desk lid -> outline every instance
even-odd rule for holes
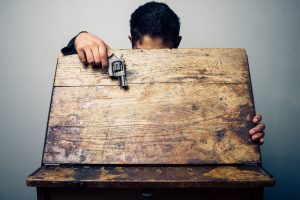
[[[43,163],[102,164],[215,164],[260,163],[260,157],[259,146],[251,141],[247,131],[254,126],[251,121],[255,113],[247,56],[245,49],[176,49],[146,50],[121,50],[112,50],[119,58],[122,54],[126,64],[129,90],[121,89],[118,85],[118,81],[110,79],[107,74],[102,74],[99,69],[85,68],[80,62],[77,55],[67,56],[59,55],[57,64],[43,158]]]

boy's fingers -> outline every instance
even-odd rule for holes
[[[107,53],[106,46],[99,46],[99,52],[101,63],[102,69],[107,70],[108,66]]]
[[[262,137],[259,141],[260,144],[263,144],[264,143],[264,139]]]
[[[264,132],[259,132],[261,133],[257,133],[253,135],[251,136],[253,137],[251,137],[253,141],[257,141],[263,138],[264,136]]]
[[[263,131],[266,127],[265,128],[265,124],[261,123],[259,124],[255,127],[254,128],[255,130],[259,132],[259,131]]]
[[[85,53],[87,60],[88,64],[93,65],[91,66],[95,65],[94,57],[91,50],[88,48],[86,50],[85,48]]]
[[[265,124],[258,124],[257,126],[249,130],[249,134],[251,135],[255,135],[253,134],[263,131],[265,128]]]
[[[260,114],[256,114],[254,118],[253,119],[253,123],[257,123],[261,121],[262,120],[262,116]]]
[[[97,66],[100,66],[101,61],[100,54],[98,48],[99,47],[94,47],[93,49],[92,47],[93,58],[94,56],[94,61]]]
[[[106,44],[105,43],[107,57],[111,57],[113,53],[112,52],[110,47]]]
[[[85,65],[87,65],[87,62],[84,51],[83,50],[79,50],[77,51],[79,59],[81,62],[82,63]]]

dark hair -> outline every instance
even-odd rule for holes
[[[130,29],[132,41],[132,46],[133,48],[138,40],[140,43],[144,36],[147,35],[153,38],[158,37],[162,37],[164,44],[169,44],[173,47],[178,47],[178,39],[180,28],[180,23],[179,18],[172,9],[171,10],[167,4],[154,2],[149,2],[143,5],[138,7],[131,15],[130,24]]]

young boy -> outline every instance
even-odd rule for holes
[[[178,17],[165,3],[149,2],[139,7],[132,13],[130,21],[130,30],[131,34],[128,36],[133,48],[136,49],[151,49],[174,48],[178,48],[179,45],[182,38],[179,34],[180,28],[180,22]],[[103,40],[92,34],[87,32],[81,32],[69,42],[68,46],[62,49],[62,54],[67,55],[79,53],[78,54],[80,61],[86,65],[91,64],[89,65],[102,67],[103,70],[107,70],[108,65],[107,56],[107,49],[108,47]],[[258,114],[253,118],[253,122],[256,126],[249,131],[249,136],[253,141],[257,141],[260,145],[264,143],[264,133],[265,125],[261,123],[262,116]]]

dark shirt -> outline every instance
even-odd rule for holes
[[[85,32],[87,31],[82,31],[79,33],[74,37],[70,40],[67,46],[61,49],[61,51],[63,54],[64,55],[68,55],[77,54],[76,50],[74,45],[76,37],[81,33]]]

